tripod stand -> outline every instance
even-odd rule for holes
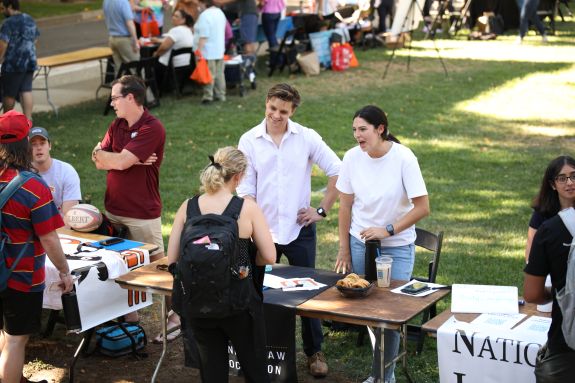
[[[415,19],[416,13],[416,7],[419,12],[419,16],[423,19],[423,11],[421,6],[417,0],[399,0],[402,1],[410,1],[409,7],[403,19],[400,31],[397,35],[399,40],[399,35],[405,31],[409,31],[408,54],[407,69],[409,72],[411,57],[411,45],[413,30],[417,27]],[[447,69],[443,60],[440,53],[435,40],[435,35],[432,39],[434,46],[434,48],[440,61],[446,76],[448,75]],[[398,44],[396,44],[393,49],[392,54],[387,64],[383,76],[383,80],[386,77],[389,67],[395,56],[395,54]],[[410,25],[406,24],[410,23]],[[392,30],[394,29],[392,26]],[[395,26],[395,20],[394,23]]]

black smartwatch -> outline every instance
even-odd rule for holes
[[[393,236],[395,234],[394,231],[394,226],[392,224],[388,224],[386,227],[386,231],[388,232],[390,236]]]
[[[318,207],[316,211],[317,211],[317,215],[318,214],[321,216],[325,218],[327,215],[327,214],[324,208],[320,207]]]

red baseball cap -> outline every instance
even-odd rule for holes
[[[11,110],[0,116],[0,144],[12,143],[17,142],[27,137],[32,124],[23,113],[13,110]]]

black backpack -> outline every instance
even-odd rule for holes
[[[251,276],[252,272],[249,256],[241,257],[239,250],[239,237],[237,220],[243,205],[243,199],[234,196],[226,208],[222,215],[200,213],[197,196],[188,201],[186,221],[180,238],[180,257],[175,268],[172,305],[174,310],[185,318],[223,318],[247,309],[251,300],[254,289]]]

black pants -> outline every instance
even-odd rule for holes
[[[572,382],[575,376],[575,351],[573,351],[562,353],[552,353],[546,345],[542,347],[537,356],[537,361],[535,369],[536,381],[538,383],[561,383]]]
[[[220,319],[192,319],[190,322],[199,351],[200,359],[200,371],[202,382],[207,383],[223,383],[228,382],[228,341],[232,342],[246,382],[259,383],[268,383],[267,362],[265,344],[265,327],[262,302],[255,302],[250,309],[236,315]]]

